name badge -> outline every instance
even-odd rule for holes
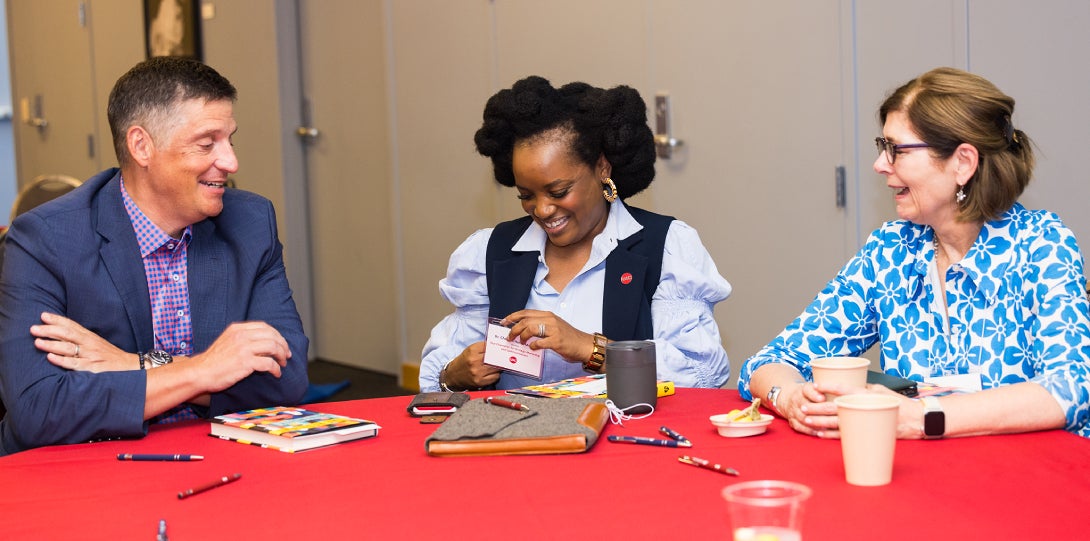
[[[982,390],[982,381],[979,373],[972,373],[968,374],[959,374],[931,377],[924,380],[928,383],[943,387],[953,388],[963,392],[974,392]]]

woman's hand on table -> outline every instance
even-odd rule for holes
[[[836,406],[832,399],[826,400],[824,393],[838,396],[859,392],[859,389],[851,390],[838,385],[824,386],[808,382],[798,387],[799,391],[788,395],[786,403],[782,392],[780,399],[781,408],[788,407],[790,412],[781,412],[795,430],[826,439],[839,439],[840,435]],[[895,392],[881,385],[868,384],[866,393],[881,394],[897,397],[901,402],[898,415],[897,439],[918,439],[923,436],[921,430],[923,412],[922,405],[917,401]]]
[[[441,381],[449,387],[456,389],[472,389],[485,387],[496,383],[500,377],[501,369],[484,364],[485,342],[481,341],[468,346],[453,360],[449,363],[440,375]]]
[[[787,420],[792,428],[799,432],[823,438],[838,438],[839,434],[836,413],[836,406],[830,401],[826,401],[823,392],[833,392],[832,389],[821,390],[813,382],[805,382],[783,387],[777,401],[778,412]]]
[[[594,336],[579,330],[551,312],[536,310],[521,310],[504,317],[505,322],[512,324],[508,340],[517,339],[524,343],[535,336],[539,339],[529,344],[530,348],[535,350],[546,349],[552,350],[569,362],[581,363],[590,358],[593,348]]]

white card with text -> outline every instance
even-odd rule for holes
[[[537,337],[532,337],[524,344],[517,340],[510,342],[507,338],[510,332],[510,328],[498,323],[499,320],[491,319],[488,325],[483,363],[540,380],[542,372],[544,350],[533,350],[528,345],[537,340]]]

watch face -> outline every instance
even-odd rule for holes
[[[167,352],[160,350],[154,350],[147,353],[148,360],[155,366],[160,366],[171,363],[173,360],[172,356]]]
[[[944,412],[940,411],[929,411],[925,413],[924,420],[924,435],[930,437],[940,437],[944,435],[945,429],[945,423]]]

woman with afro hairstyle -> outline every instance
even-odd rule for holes
[[[637,91],[624,85],[607,90],[576,81],[556,89],[542,77],[530,76],[489,98],[475,141],[478,152],[492,160],[495,178],[501,185],[514,187],[526,217],[475,232],[453,254],[439,291],[456,309],[436,326],[424,348],[420,376],[420,391],[514,388],[607,371],[602,361],[605,343],[620,340],[655,340],[658,378],[683,387],[720,387],[729,379],[730,367],[713,314],[714,305],[728,296],[732,287],[720,274],[695,230],[683,222],[626,205],[623,201],[645,189],[654,178],[655,144],[646,119],[646,105]],[[541,380],[483,364],[488,317],[502,319],[510,328],[508,339],[529,343],[534,350],[545,350]]]

